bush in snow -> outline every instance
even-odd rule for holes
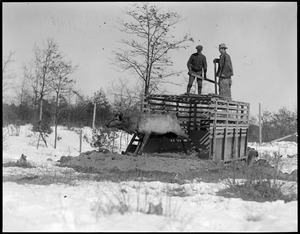
[[[110,215],[114,213],[121,213],[122,215],[126,213],[131,211],[129,200],[129,196],[127,190],[124,188],[118,188],[120,189],[116,192],[112,192],[110,195],[106,193],[101,188],[101,197],[99,196],[97,201],[96,201],[91,209],[95,214],[97,218],[99,218],[104,215],[105,216]]]
[[[229,190],[231,194],[235,194],[236,196],[241,198],[245,200],[252,200],[260,202],[270,201],[283,200],[287,202],[295,200],[295,194],[292,193],[288,195],[284,194],[282,188],[285,184],[278,180],[280,173],[282,174],[279,170],[279,159],[276,163],[275,167],[272,167],[265,159],[260,159],[252,164],[253,165],[242,164],[240,170],[244,172],[246,178],[244,182],[237,183],[234,176],[233,180],[229,179],[226,180],[227,185]]]
[[[88,127],[84,127],[81,129],[76,131],[78,132],[82,131],[82,137],[86,142],[90,144],[92,142],[93,132],[92,128]]]
[[[10,161],[3,164],[3,167],[17,167],[30,168],[34,168],[34,166],[33,166],[28,162],[26,158],[27,158],[27,155],[26,157],[23,153],[20,158],[20,159],[17,160],[17,162],[14,162]]]
[[[7,140],[8,142],[9,134],[9,133],[7,129],[3,129],[3,140],[2,138],[3,146],[3,151],[9,148],[7,147],[9,146]]]
[[[9,124],[6,128],[8,132],[9,136],[19,136],[20,134],[20,127],[19,125]]]
[[[97,218],[115,213],[125,214],[134,211],[152,215],[158,215],[176,219],[185,217],[185,214],[181,215],[181,210],[182,204],[180,204],[176,201],[172,201],[172,195],[166,195],[172,193],[169,189],[173,189],[173,186],[166,186],[165,189],[157,188],[156,189],[154,194],[150,192],[152,189],[149,190],[148,186],[143,183],[139,182],[138,184],[131,187],[129,187],[119,184],[117,188],[110,187],[104,188],[106,187],[97,188],[98,199],[94,203],[91,209],[95,214]],[[135,193],[131,190],[131,189],[135,189]]]
[[[115,144],[115,140],[118,136],[116,132],[111,130],[108,128],[103,128],[99,130],[94,129],[92,132],[92,140],[90,143],[91,146],[98,149],[99,152],[107,152],[108,149],[110,149],[113,151],[115,147],[114,142]]]
[[[52,120],[52,114],[49,106],[47,105],[46,105],[43,110],[43,117],[41,121],[39,121],[37,120],[33,125],[32,131],[36,132],[40,132],[40,131],[46,134],[51,134],[53,130],[52,130],[51,126]]]

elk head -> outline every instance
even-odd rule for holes
[[[114,118],[107,123],[106,126],[106,127],[110,128],[114,128],[123,129],[125,125],[125,122],[123,118],[123,114],[119,112],[120,113],[115,114]]]

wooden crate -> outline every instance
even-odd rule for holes
[[[196,147],[200,149],[200,157],[217,161],[230,161],[234,159],[242,159],[246,157],[246,152],[248,136],[250,103],[235,101],[228,101],[213,93],[208,95],[151,95],[145,98],[143,105],[143,112],[151,112],[174,113],[177,117],[181,127],[189,136]],[[156,136],[150,138],[148,143],[145,145],[144,152],[164,152],[182,149],[182,143],[178,140],[162,136],[158,137]],[[189,148],[191,146],[186,142]]]

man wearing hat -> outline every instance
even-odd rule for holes
[[[188,71],[189,77],[189,82],[187,86],[187,90],[186,94],[189,94],[193,83],[195,78],[196,77],[192,75],[194,74],[202,76],[202,72],[204,72],[204,78],[206,78],[207,66],[206,58],[202,53],[203,46],[201,45],[199,45],[195,48],[197,49],[197,53],[193,53],[190,57],[187,63],[187,65],[189,72]],[[198,89],[198,93],[200,96],[202,89],[202,79],[198,78],[197,77]]]
[[[233,69],[230,56],[226,52],[227,46],[223,43],[219,45],[219,52],[221,53],[219,63],[217,74],[217,75],[219,78],[219,95],[220,95],[231,100],[231,87],[232,83],[231,76],[233,76]]]

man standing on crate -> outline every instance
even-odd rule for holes
[[[189,82],[187,86],[187,90],[186,94],[189,94],[192,86],[195,79],[195,75],[194,77],[193,74],[202,76],[202,71],[204,74],[204,78],[206,78],[207,66],[206,57],[202,54],[203,46],[201,45],[199,45],[195,48],[197,49],[197,53],[192,54],[189,59],[187,63],[187,65],[189,72],[188,71],[189,77]],[[202,80],[201,78],[197,78],[198,88],[198,93],[200,96],[202,89]]]
[[[221,53],[220,58],[221,59],[215,59],[214,62],[219,62],[218,70],[216,74],[218,78],[219,76],[219,95],[231,100],[231,87],[232,83],[231,76],[233,76],[233,69],[230,56],[226,52],[227,46],[223,43],[219,45],[219,52]]]

